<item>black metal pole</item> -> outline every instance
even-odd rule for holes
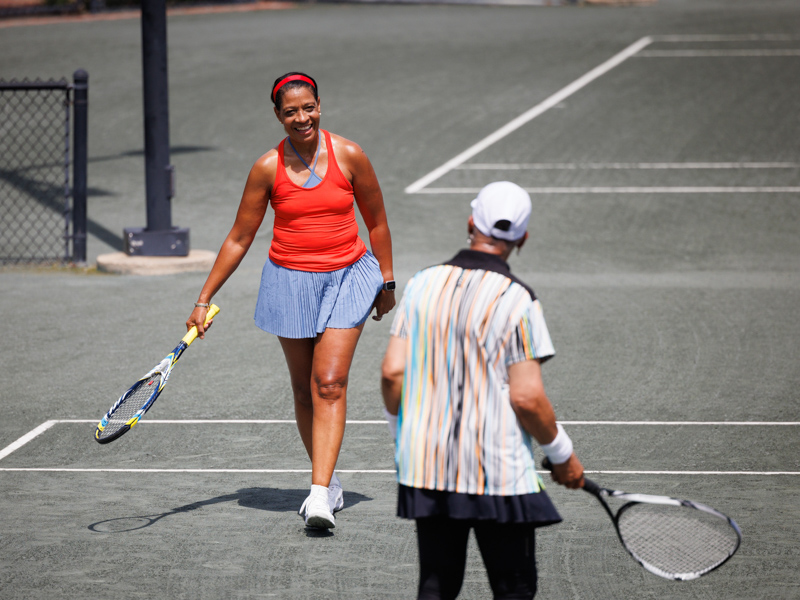
[[[74,130],[73,141],[73,188],[72,192],[73,200],[72,219],[73,231],[72,240],[73,244],[72,261],[78,264],[86,264],[87,194],[88,121],[88,73],[82,69],[74,71],[73,78],[73,126]]]
[[[130,255],[153,256],[185,256],[189,254],[189,229],[172,227],[170,199],[174,196],[174,170],[170,164],[167,57],[167,24],[165,0],[143,0],[141,24],[142,37],[146,198],[146,228],[128,228],[124,230],[126,252]]]
[[[165,0],[143,0],[141,26],[142,32],[144,111],[144,136],[147,216],[147,229],[151,231],[167,230],[172,227],[170,199],[172,195],[171,191],[169,135],[166,5]]]

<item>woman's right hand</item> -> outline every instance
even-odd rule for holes
[[[552,479],[557,483],[571,489],[578,489],[583,487],[584,481],[583,472],[584,470],[576,454],[573,452],[568,460],[564,463],[556,465],[552,465]]]
[[[199,339],[204,339],[204,332],[210,327],[213,322],[213,318],[206,325],[205,320],[209,309],[205,307],[195,307],[186,323],[187,331],[193,327],[197,327],[198,335]]]

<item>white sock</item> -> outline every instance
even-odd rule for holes
[[[312,484],[311,487],[311,494],[309,495],[313,495],[316,492],[321,494],[324,493],[327,497],[328,491],[328,487]]]
[[[337,487],[335,486],[341,487],[341,485],[340,481],[334,470],[331,478],[329,483],[329,487]]]

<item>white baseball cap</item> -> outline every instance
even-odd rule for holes
[[[529,194],[521,187],[511,182],[505,181],[491,183],[482,188],[476,198],[471,202],[473,222],[479,231],[485,235],[508,241],[515,241],[520,239],[525,235],[532,207]]]

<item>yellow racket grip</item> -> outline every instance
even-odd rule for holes
[[[197,327],[192,327],[182,339],[183,342],[188,346],[196,339],[198,334]],[[205,325],[218,314],[220,310],[218,306],[214,304],[211,304],[208,310],[207,315],[205,321]]]

